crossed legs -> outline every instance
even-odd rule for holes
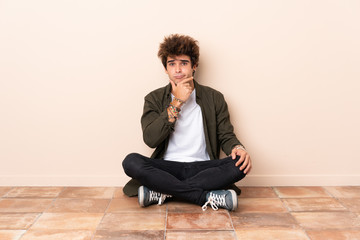
[[[158,192],[171,195],[177,198],[197,204],[202,206],[206,201],[206,196],[209,191],[226,188],[227,186],[240,180],[246,176],[235,164],[236,160],[234,160],[229,157],[222,159],[187,163],[168,161],[160,159],[153,159],[134,153],[127,155],[123,162],[123,167],[125,172],[128,176],[138,180],[142,184],[148,188]]]

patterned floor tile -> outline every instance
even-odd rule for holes
[[[113,198],[126,198],[129,197],[125,195],[123,191],[123,187],[116,187],[114,193]],[[136,198],[135,196],[134,198]]]
[[[236,230],[237,239],[240,240],[262,240],[266,239],[267,240],[309,240],[305,233],[301,230],[292,230],[294,229],[288,230],[281,229],[273,230],[269,230],[261,228],[257,228],[259,229],[250,229]]]
[[[164,239],[164,231],[162,230],[157,231],[151,230],[131,231],[130,230],[116,231],[98,230],[96,233],[94,240],[123,240],[121,239],[128,240],[145,240],[143,239],[150,240],[155,240]]]
[[[295,212],[324,211],[346,211],[346,208],[334,198],[297,198],[293,199],[283,199],[284,202],[290,210],[290,211]]]
[[[110,187],[68,187],[62,192],[61,193],[59,197],[62,198],[94,198],[111,199],[113,196],[115,189],[116,188]]]
[[[351,211],[356,213],[360,213],[360,198],[342,198],[344,199],[339,199],[340,202],[347,208]]]
[[[284,206],[281,200],[277,198],[242,198],[244,199],[239,199],[238,204],[238,210],[242,213],[251,213],[249,212],[257,213],[255,212],[262,213],[270,213],[283,212],[287,212],[287,210]]]
[[[325,187],[326,190],[332,195],[337,198],[360,198],[360,186],[338,186],[336,187]]]
[[[2,197],[13,188],[11,187],[0,187],[0,197]]]
[[[82,213],[104,213],[110,202],[110,199],[82,199],[62,198],[57,198],[46,212],[59,213],[69,213],[73,212]]]
[[[331,229],[354,228],[360,228],[360,218],[356,214],[348,212],[301,212],[297,213],[291,213],[296,219],[299,224],[304,228],[308,230],[321,229]]]
[[[166,236],[166,240],[186,240],[190,239],[195,240],[236,240],[235,232],[231,231],[167,231]]]
[[[176,201],[172,201],[167,203],[167,208],[168,212],[175,213],[203,213],[201,206],[197,206],[199,205],[183,202]],[[222,212],[226,212],[228,211],[224,209],[220,209],[218,211]]]
[[[63,189],[62,187],[15,187],[4,196],[4,197],[11,198],[54,198],[58,196],[59,194]]]
[[[38,230],[32,230],[32,229],[25,233],[25,235],[20,239],[23,240],[90,240],[92,239],[93,231],[85,230],[50,230],[46,229]]]
[[[241,193],[240,198],[277,198],[277,196],[273,189],[270,187],[240,187],[242,192]]]
[[[273,229],[295,229],[300,227],[298,225],[292,216],[288,213],[237,213],[235,214],[231,214],[232,219],[235,230],[241,230],[245,228],[252,228]]]
[[[310,240],[356,240],[360,239],[360,230],[325,230],[321,231],[307,231],[308,236],[312,239]]]
[[[25,230],[0,230],[0,239],[3,240],[19,240],[21,237],[25,232]]]
[[[95,230],[103,217],[103,213],[43,213],[40,217],[31,228],[33,230],[41,230],[45,229],[52,230]]]
[[[168,213],[167,222],[167,229],[172,230],[231,230],[232,228],[231,220],[227,212],[221,212],[213,211],[209,208],[208,212],[200,213]]]
[[[107,211],[108,212],[136,212],[140,213],[161,212],[166,212],[166,206],[165,204],[160,206],[156,204],[146,207],[145,208],[140,206],[138,202],[137,198],[131,198],[128,197],[124,198],[112,199],[112,200]]]
[[[35,221],[40,215],[40,213],[0,213],[0,229],[15,230],[19,230],[28,229]]]
[[[3,199],[1,200],[0,201],[0,212],[23,212],[32,213],[36,212],[36,213],[45,211],[51,204],[53,200],[51,199]]]
[[[260,239],[335,240],[350,240],[360,239],[360,199],[359,194],[360,186],[357,187],[241,187],[242,193],[238,198],[238,209],[234,212],[229,212],[223,208],[215,212],[209,207],[206,212],[202,211],[201,206],[169,199],[162,206],[154,205],[144,208],[140,207],[136,197],[130,198],[124,195],[121,187],[0,187],[0,240],[53,240],[62,239],[80,240],[161,239],[185,239],[213,239],[236,240],[249,239],[253,240]]]
[[[278,187],[274,188],[275,192],[277,193],[280,198],[312,198],[317,197],[315,198],[327,197],[331,197],[325,190],[324,188],[320,187],[314,187],[310,186],[312,187]]]
[[[99,225],[98,230],[114,231],[131,230],[165,230],[165,223],[166,213],[107,213]]]

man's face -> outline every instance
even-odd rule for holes
[[[180,55],[178,56],[168,57],[167,60],[167,67],[165,71],[168,75],[170,79],[171,80],[177,84],[181,82],[183,80],[192,76],[193,72],[196,68],[196,66],[191,67],[191,60],[189,56],[185,55]]]

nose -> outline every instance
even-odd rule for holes
[[[181,68],[180,65],[177,64],[175,68],[175,70],[177,73],[181,72]]]

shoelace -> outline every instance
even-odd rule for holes
[[[213,210],[217,211],[218,210],[218,206],[226,206],[225,197],[225,195],[222,195],[214,194],[211,192],[210,191],[210,195],[207,202],[202,206],[202,210],[205,211],[207,208],[207,206],[209,203]]]
[[[149,193],[149,202],[157,201],[161,198],[161,194],[157,192],[150,190]]]
[[[158,205],[162,205],[167,197],[173,197],[171,195],[163,194],[161,194],[158,201]]]
[[[167,197],[173,197],[170,195],[160,193],[150,190],[149,193],[149,201],[152,202],[154,201],[155,203],[157,200],[158,204],[158,205],[162,205]]]

